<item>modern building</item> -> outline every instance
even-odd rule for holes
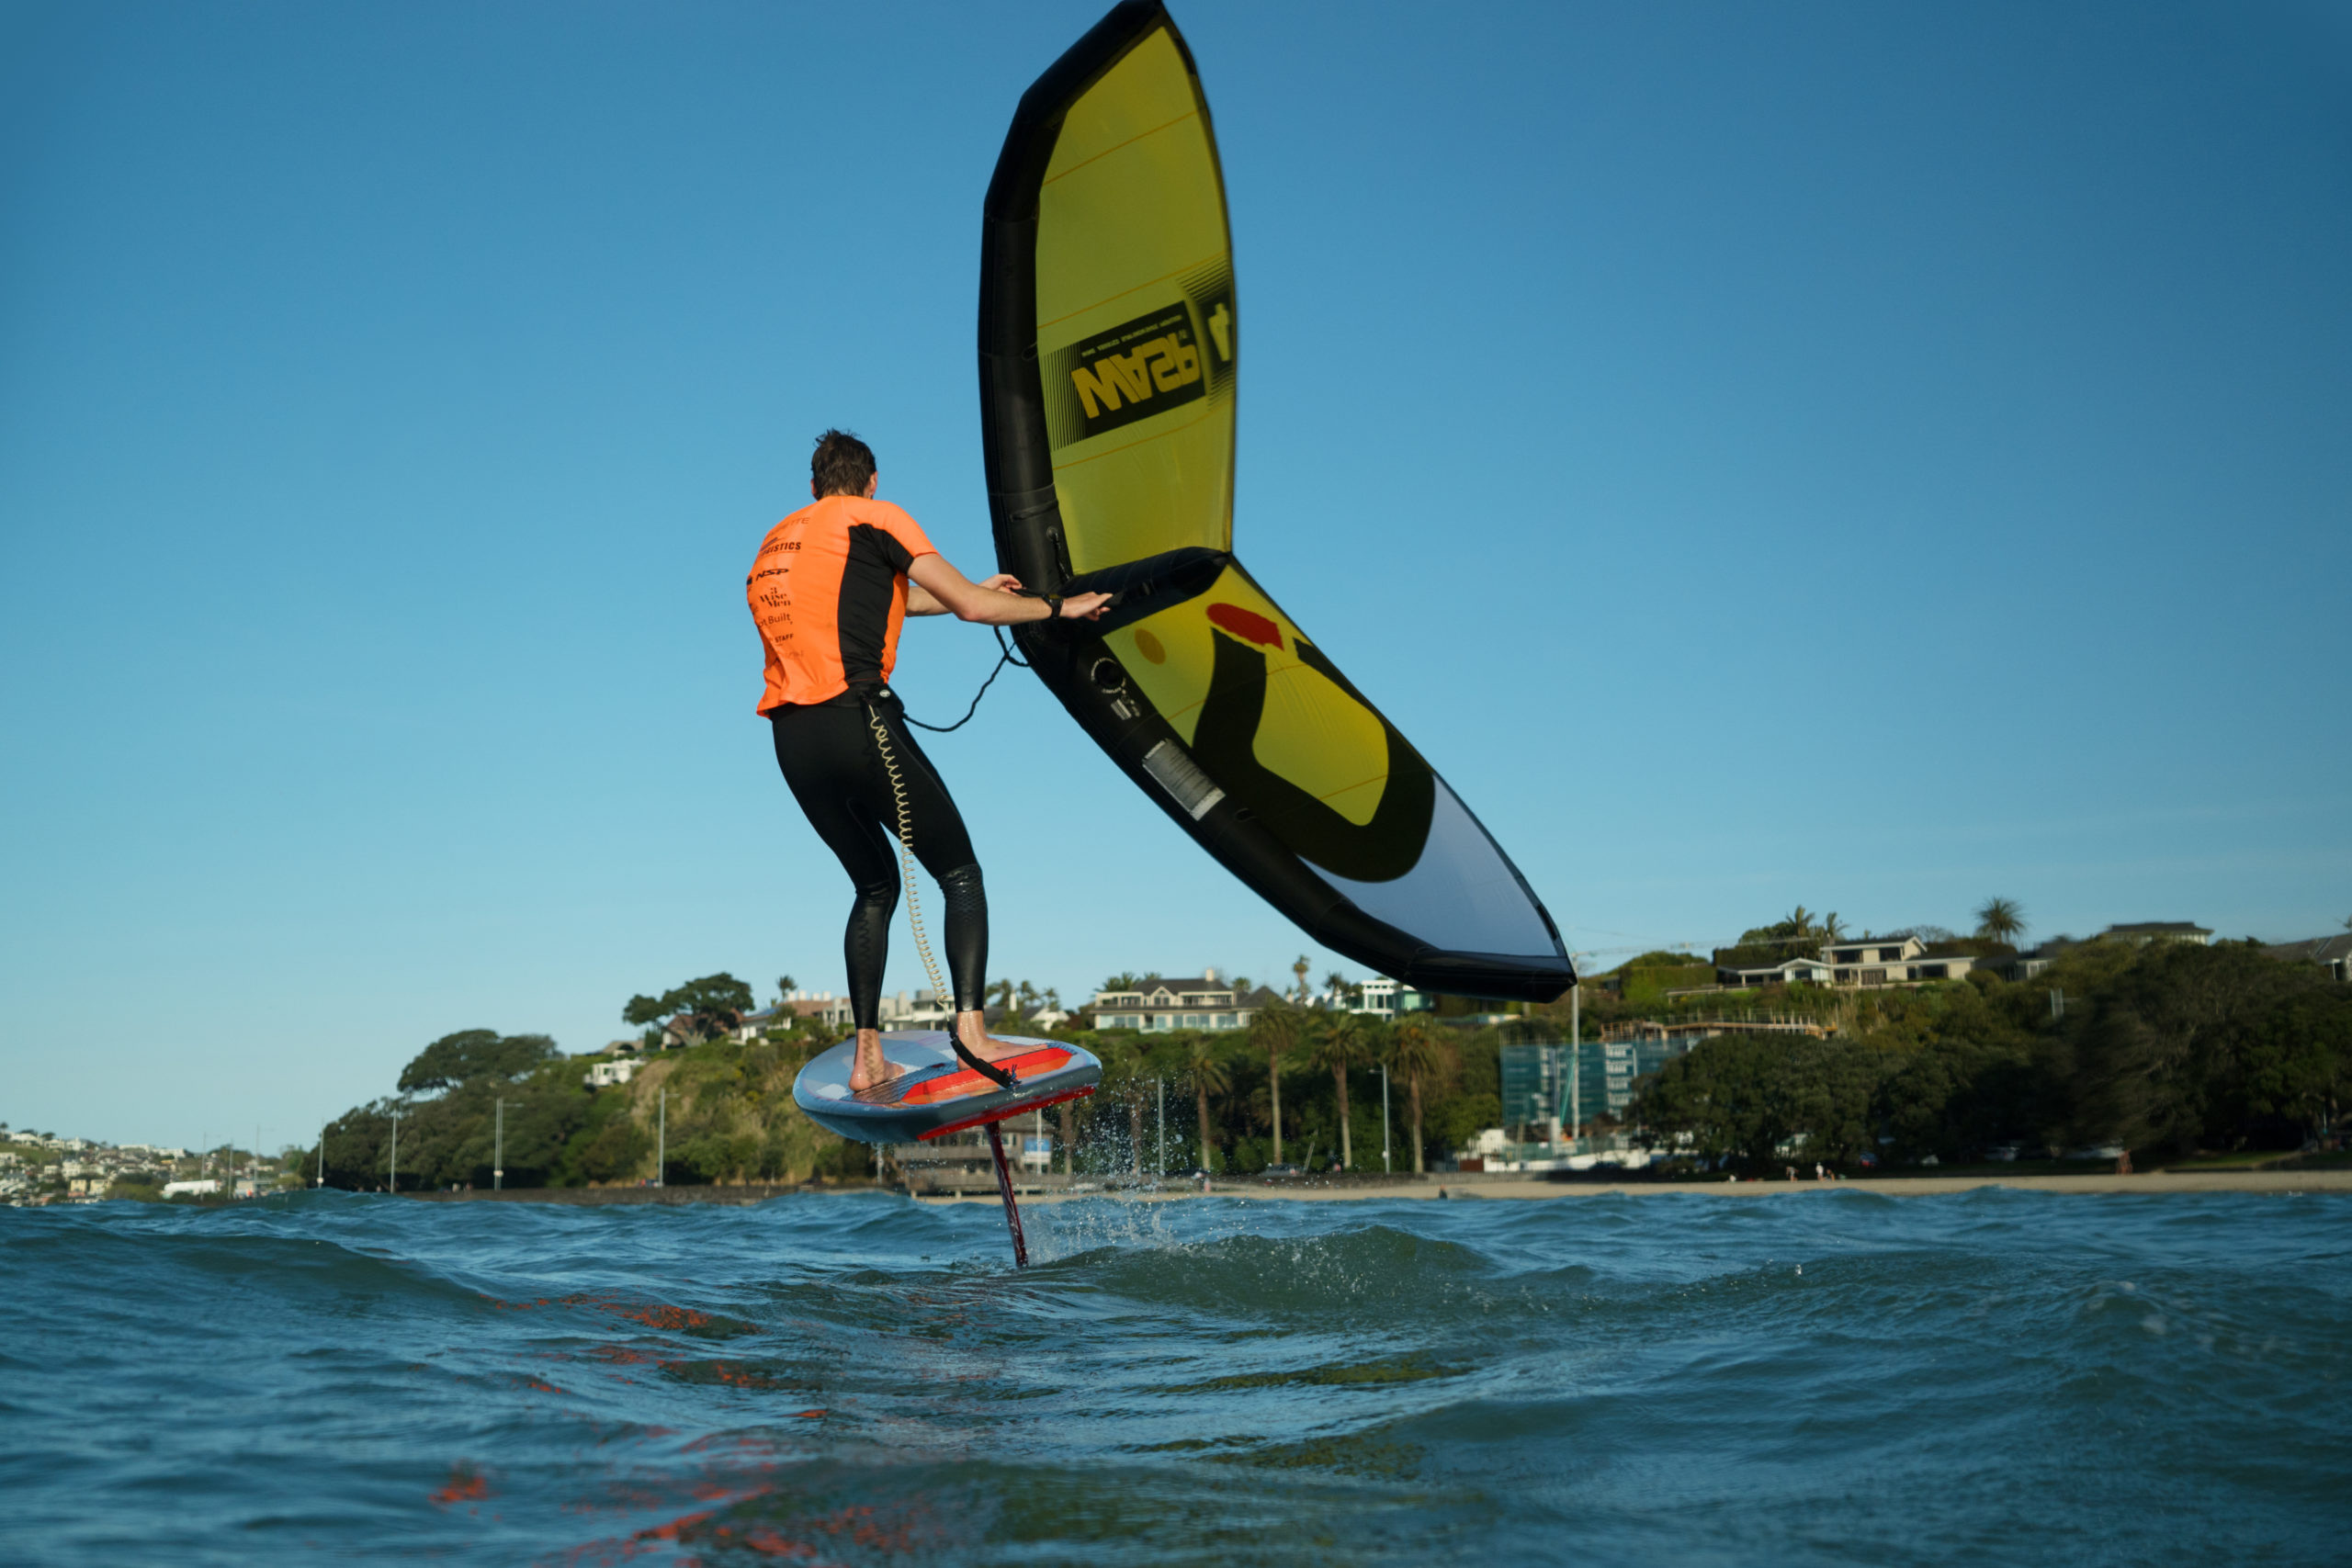
[[[1604,1114],[1622,1122],[1633,1100],[1637,1080],[1686,1052],[1710,1033],[1702,1031],[1676,1033],[1659,1032],[1628,1039],[1501,1047],[1501,1118],[1505,1129],[1521,1129],[1522,1142],[1547,1143],[1573,1136],[1574,1130]]]
[[[1096,992],[1091,1002],[1096,1029],[1228,1031],[1249,1027],[1259,1012],[1282,1004],[1277,994],[1261,986],[1246,994],[1236,991],[1211,968],[1199,977],[1168,979],[1155,976],[1131,990]]]
[[[1389,1021],[1406,1013],[1432,1010],[1436,998],[1430,994],[1408,987],[1391,978],[1374,976],[1353,987],[1353,1001],[1347,1010]]]

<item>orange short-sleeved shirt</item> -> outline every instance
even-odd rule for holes
[[[888,502],[836,494],[817,501],[784,519],[765,536],[747,580],[747,598],[765,650],[765,688],[758,710],[827,701],[856,684],[887,682],[894,670],[897,643],[905,615],[907,571],[916,558],[937,551],[910,514]]]

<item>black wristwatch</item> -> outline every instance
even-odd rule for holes
[[[1041,596],[1048,610],[1047,621],[1058,618],[1063,601],[1062,595],[1048,593]]]

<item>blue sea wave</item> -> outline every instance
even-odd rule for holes
[[[1028,1211],[1035,1268],[1015,1274],[995,1210],[873,1195],[793,1196],[752,1208],[443,1204],[320,1192],[210,1211],[119,1205],[0,1212],[0,1266],[15,1317],[0,1353],[0,1561],[35,1564],[419,1559],[480,1564],[646,1562],[1365,1563],[1489,1558],[1536,1563],[2335,1562],[2352,1512],[2352,1198],[1971,1192],[1899,1201],[1849,1189],[1764,1198],[1660,1195],[1516,1202],[1081,1201]]]

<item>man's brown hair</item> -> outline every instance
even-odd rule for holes
[[[818,437],[811,461],[811,478],[819,497],[841,494],[862,497],[877,468],[872,449],[854,434],[838,429],[828,429]]]

